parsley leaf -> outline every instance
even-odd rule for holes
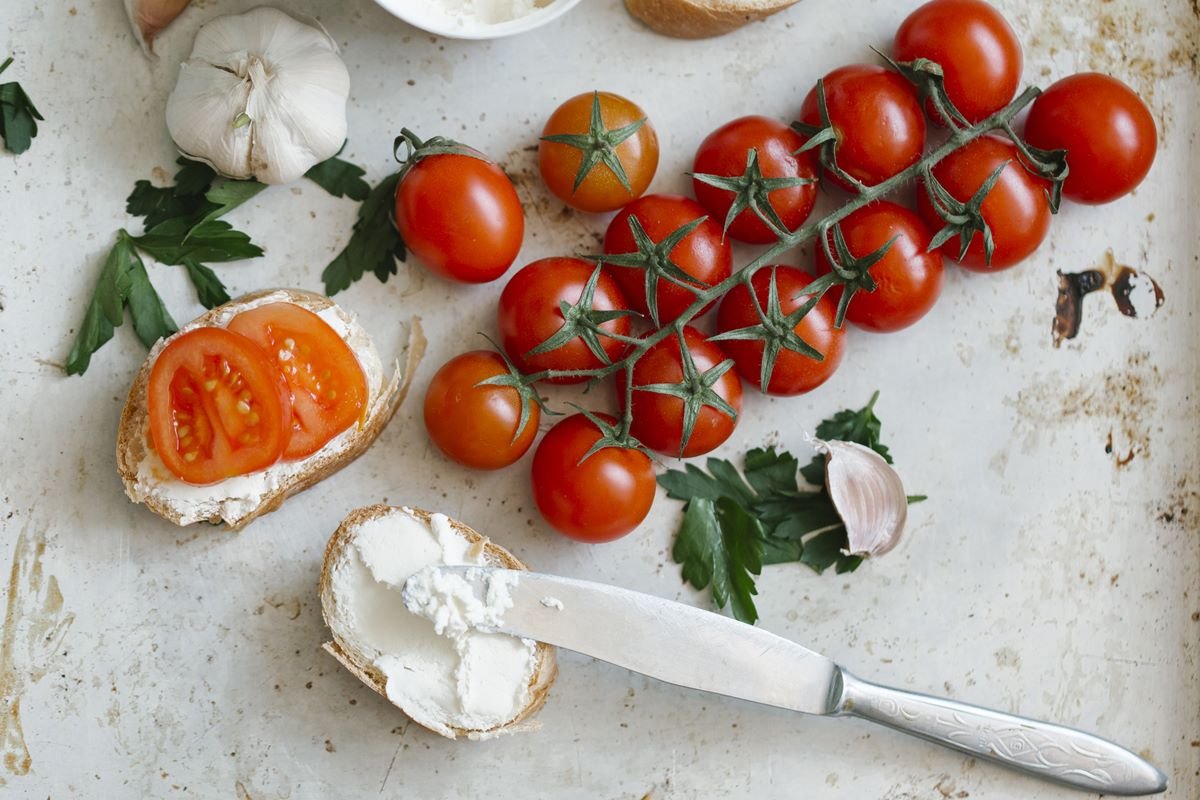
[[[227,302],[231,299],[225,287],[218,277],[209,267],[186,256],[182,261],[182,265],[186,268],[190,279],[196,289],[199,302],[205,307],[210,309]]]
[[[369,270],[383,283],[397,272],[396,260],[406,260],[405,246],[391,220],[393,202],[400,175],[396,172],[372,189],[360,207],[350,240],[341,252],[326,266],[321,275],[327,295],[331,296],[349,287]]]
[[[129,306],[135,329],[140,339],[149,346],[160,337],[174,332],[177,328],[148,279],[144,266],[127,231],[120,230],[116,243],[107,256],[91,300],[66,363],[66,371],[68,375],[82,374],[89,366],[91,355],[113,337],[114,329],[123,323],[124,307]]]
[[[758,617],[752,598],[757,593],[754,579],[765,565],[793,562],[805,563],[819,574],[832,566],[838,574],[854,571],[864,559],[844,553],[848,545],[847,532],[824,485],[824,456],[819,456],[803,468],[795,456],[771,447],[753,449],[745,454],[741,473],[730,461],[710,457],[706,464],[707,472],[689,463],[681,470],[668,470],[657,479],[670,497],[686,502],[684,518],[671,555],[681,565],[683,579],[700,590],[710,586],[715,606],[728,607],[735,618],[752,624]],[[881,425],[873,410],[878,391],[863,410],[842,410],[816,427],[819,439],[851,441],[871,447],[892,463],[886,448],[879,441]],[[797,478],[801,477],[818,488],[802,488]],[[908,498],[911,504],[926,498],[916,494]]]
[[[190,217],[198,213],[206,201],[204,196],[216,177],[216,173],[205,164],[181,157],[176,162],[181,168],[175,175],[173,186],[156,187],[146,180],[138,180],[126,203],[126,212],[133,215],[145,217],[144,224],[147,230],[167,220],[176,217]]]
[[[360,202],[366,200],[372,187],[361,177],[366,174],[364,169],[334,156],[313,166],[304,175],[335,197],[347,197]]]
[[[188,219],[174,218],[161,223],[140,236],[133,239],[137,246],[159,262],[169,265],[179,265],[188,259],[201,262],[226,262],[261,256],[264,251],[252,242],[247,234],[233,229],[229,223],[218,220],[205,221],[193,226]]]
[[[23,153],[30,147],[32,140],[37,134],[37,121],[45,121],[19,83],[14,81],[0,84],[0,136],[4,137],[6,149],[15,154]],[[14,58],[10,57],[0,64],[0,73],[4,72],[13,62]]]

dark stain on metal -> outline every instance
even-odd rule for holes
[[[1053,346],[1058,349],[1064,340],[1077,338],[1082,323],[1083,299],[1086,295],[1105,289],[1109,289],[1119,311],[1129,318],[1144,318],[1152,316],[1163,303],[1165,298],[1162,288],[1153,278],[1126,265],[1117,264],[1111,250],[1108,250],[1101,266],[1074,273],[1058,272],[1058,291],[1052,328]]]
[[[1161,287],[1154,279],[1127,266],[1123,266],[1112,285],[1112,293],[1116,302],[1118,309],[1126,316],[1135,318],[1139,316],[1137,307],[1132,297],[1139,280],[1148,281],[1154,295],[1155,301],[1154,306],[1147,315],[1153,314],[1163,303],[1165,298]]]

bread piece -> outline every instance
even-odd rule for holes
[[[333,589],[334,568],[362,524],[402,510],[397,507],[380,504],[358,509],[349,514],[330,538],[325,550],[318,588],[324,621],[333,633],[333,639],[322,647],[362,682],[387,700],[386,678],[370,659],[338,634],[335,622],[337,618],[337,602]],[[525,722],[544,705],[548,692],[557,675],[557,664],[554,647],[543,643],[536,643],[536,663],[528,684],[528,701],[516,716],[503,725],[481,730],[449,727],[450,738],[483,739],[529,727]],[[484,560],[488,566],[511,569],[528,569],[515,556],[458,520],[449,519],[452,529],[473,545],[482,545]],[[407,512],[429,525],[432,513],[421,509],[407,508]],[[447,736],[446,732],[428,728]],[[397,603],[402,602],[397,592]],[[407,614],[401,604],[400,611]]]
[[[723,35],[754,21],[763,19],[794,4],[798,0],[625,0],[627,8],[632,15],[654,30],[668,36],[691,39],[706,38]]]
[[[368,411],[362,423],[340,434],[311,456],[295,461],[282,461],[265,470],[203,487],[190,485],[169,474],[154,451],[149,436],[147,384],[155,359],[173,337],[157,342],[133,382],[119,424],[116,449],[118,471],[131,501],[142,503],[158,515],[180,526],[203,521],[239,530],[255,519],[278,508],[285,499],[328,477],[360,456],[376,439],[403,401],[426,345],[417,317],[411,325],[404,369],[394,363],[392,377],[385,381],[384,370],[369,336],[353,317],[323,295],[292,289],[274,289],[247,295],[211,310],[181,328],[181,333],[200,327],[226,324],[239,312],[258,305],[275,302],[291,302],[313,312],[327,314],[360,361],[368,381]]]

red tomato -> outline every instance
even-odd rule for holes
[[[971,270],[984,272],[1001,270],[1015,265],[1033,252],[1047,235],[1051,216],[1047,194],[1050,183],[1024,169],[1014,145],[1008,139],[990,135],[975,140],[946,157],[933,168],[933,174],[952,196],[961,201],[968,201],[998,166],[1008,163],[983,203],[980,211],[993,236],[994,252],[989,266],[986,261],[982,234],[975,233],[961,265]],[[918,211],[931,230],[939,230],[945,224],[936,213],[924,190],[918,192]],[[959,242],[956,236],[942,247],[943,255],[957,259]]]
[[[407,248],[420,262],[437,274],[460,282],[481,283],[499,278],[515,261],[523,239],[524,219],[520,200],[510,180],[498,166],[482,158],[457,153],[425,156],[411,166],[399,184],[395,200],[395,224]]]
[[[1148,173],[1156,154],[1157,138],[1155,123],[1147,106],[1135,92],[1119,80],[1097,73],[1082,73],[1059,80],[1035,99],[1025,125],[1027,143],[1042,149],[1067,149],[1069,172],[1063,187],[1064,195],[1079,202],[1093,204],[1109,202],[1133,191]]]
[[[424,400],[424,422],[430,438],[447,457],[463,465],[477,469],[492,470],[508,466],[523,456],[535,439],[540,419],[540,408],[534,403],[525,426],[517,437],[521,413],[521,398],[515,387],[499,385],[478,385],[483,381],[509,372],[502,357],[495,352],[480,350],[456,356],[440,368],[431,381]]]
[[[545,183],[552,193],[569,206],[588,212],[614,211],[643,194],[654,176],[659,161],[659,146],[653,126],[647,120],[631,135],[616,144],[612,151],[630,183],[628,190],[610,166],[602,161],[594,165],[576,189],[576,179],[583,160],[584,150],[566,143],[548,141],[543,137],[569,135],[585,137],[589,134],[594,97],[599,103],[603,130],[599,132],[601,137],[647,118],[645,112],[629,99],[607,92],[588,92],[568,99],[555,110],[547,122],[538,149],[539,169]]]
[[[264,305],[239,314],[230,321],[228,329],[252,340],[273,360],[288,382],[292,412],[292,432],[283,456],[295,460],[310,455],[362,418],[367,411],[368,389],[365,376],[355,354],[340,336],[316,314],[292,303],[283,302]]]
[[[190,484],[207,484],[265,469],[280,459],[292,429],[289,390],[282,374],[249,339],[224,329],[204,327],[180,334],[171,340],[157,357],[148,380],[149,423],[152,445],[168,470]]]
[[[893,56],[899,63],[925,58],[939,63],[943,70],[947,97],[968,122],[978,122],[1003,108],[1014,96],[1019,84],[1023,66],[1021,46],[1013,29],[997,10],[983,0],[933,0],[921,6],[906,18],[897,31],[893,47]],[[926,104],[932,119],[939,119],[931,104]]]
[[[833,327],[836,305],[827,294],[794,328],[796,335],[824,355],[822,361],[794,351],[782,349],[775,362],[766,393],[776,395],[797,395],[813,390],[829,379],[842,360],[844,342],[844,330]],[[780,309],[785,316],[804,304],[809,297],[800,293],[814,279],[806,273],[793,267],[777,266],[760,269],[753,277],[754,296],[765,311],[768,307],[770,281],[774,277]],[[741,283],[732,289],[723,299],[718,311],[717,328],[722,333],[759,324],[761,320],[754,300],[745,284]],[[743,378],[762,390],[761,377],[764,342],[760,340],[726,340],[719,342],[722,349],[734,359],[736,369]]]
[[[877,284],[873,292],[858,291],[847,308],[847,319],[865,329],[878,332],[896,331],[913,324],[931,309],[940,295],[943,278],[943,264],[940,252],[927,250],[933,234],[914,211],[888,201],[878,201],[850,214],[840,225],[850,253],[857,257],[867,256],[895,239],[886,254],[870,268],[870,274]],[[823,247],[815,246],[817,275],[827,274],[831,269]],[[833,289],[829,295],[835,302],[840,298],[841,289]]]
[[[612,541],[631,532],[648,514],[655,496],[656,484],[652,461],[645,453],[632,449],[613,447],[601,449],[581,462],[586,453],[602,436],[600,429],[582,414],[574,414],[557,423],[545,436],[535,452],[532,470],[533,495],[542,517],[560,533],[569,538],[592,543]],[[616,421],[608,415],[596,415],[610,424]]]
[[[695,201],[679,195],[654,194],[645,196],[625,207],[610,223],[605,234],[604,253],[608,255],[634,253],[637,249],[628,218],[635,216],[652,241],[659,244],[679,228],[699,218],[707,217],[705,210]],[[728,278],[732,272],[732,252],[729,244],[723,240],[721,225],[709,217],[684,238],[669,254],[670,260],[684,272],[694,278],[696,286],[710,286]],[[658,279],[656,293],[660,323],[665,324],[675,319],[695,301],[695,295],[688,290],[665,279]],[[645,273],[642,269],[612,266],[611,270],[629,303],[640,313],[648,314],[645,286]]]
[[[727,440],[736,426],[737,416],[731,417],[715,406],[706,403],[700,406],[690,437],[683,448],[685,404],[682,398],[660,393],[640,390],[643,385],[687,384],[678,337],[672,335],[653,346],[636,362],[633,373],[632,414],[631,434],[650,449],[670,456],[691,457],[709,452]],[[726,355],[718,345],[710,342],[695,328],[688,326],[683,329],[687,347],[698,374],[702,375],[726,360]],[[742,394],[741,383],[735,371],[729,370],[719,377],[710,389],[740,415]],[[624,410],[626,394],[625,371],[617,372],[616,390],[619,405]]]
[[[849,65],[837,69],[825,76],[823,80],[829,119],[837,134],[836,161],[842,170],[868,186],[878,184],[920,160],[925,140],[925,121],[915,87],[895,71],[872,65]],[[819,127],[820,119],[815,86],[805,98],[800,110],[800,122]]]
[[[816,197],[818,167],[815,151],[795,155],[805,140],[787,125],[763,116],[747,116],[732,121],[714,131],[701,144],[694,159],[693,172],[728,177],[742,176],[747,169],[747,152],[756,149],[758,166],[763,178],[803,178],[814,182],[805,185],[776,189],[765,196],[789,232],[799,228],[811,213]],[[739,213],[728,227],[727,234],[740,241],[755,243],[774,243],[777,235],[748,207]],[[693,189],[697,199],[718,223],[723,224],[735,198],[734,192],[693,179]]]
[[[593,264],[574,258],[547,258],[530,263],[515,274],[501,294],[498,312],[498,325],[504,350],[520,371],[528,375],[546,370],[584,370],[600,368],[603,364],[578,335],[552,351],[531,355],[526,354],[555,335],[565,324],[559,302],[577,304],[595,268]],[[625,310],[629,307],[614,278],[606,270],[600,274],[590,307],[598,311]],[[617,359],[626,345],[615,339],[598,335],[597,340],[610,361]],[[602,330],[628,336],[630,329],[630,318],[624,316],[601,324]],[[578,383],[588,380],[587,376],[550,379],[555,383]]]

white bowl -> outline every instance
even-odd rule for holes
[[[552,0],[544,6],[516,19],[491,24],[479,23],[460,23],[456,20],[448,20],[444,14],[437,11],[429,11],[430,7],[438,5],[439,0],[374,0],[377,4],[404,22],[439,36],[450,38],[478,40],[500,38],[527,32],[550,22],[575,7],[581,0]]]

